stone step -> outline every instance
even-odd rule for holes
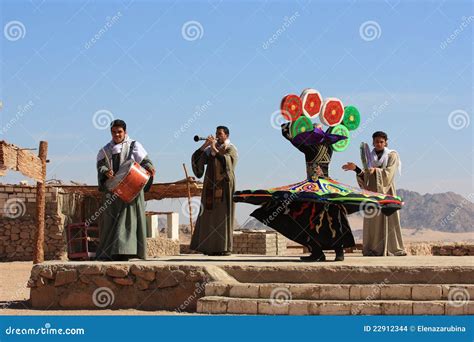
[[[411,301],[389,300],[356,301],[322,300],[295,300],[279,301],[266,299],[246,298],[234,298],[218,296],[207,296],[198,300],[196,312],[206,314],[259,315],[470,315],[474,314],[474,301],[469,301],[461,305],[455,305],[451,302],[447,301]]]
[[[348,265],[328,262],[318,263],[302,263],[297,266],[277,264],[273,266],[230,265],[221,267],[231,276],[243,283],[277,283],[283,281],[290,283],[350,284],[369,284],[387,282],[393,284],[470,284],[474,284],[474,265],[465,265],[469,257],[462,257],[463,266],[443,265],[440,258],[440,266],[430,265],[425,266],[415,265],[406,265],[400,266],[399,263],[411,261],[408,257],[386,257],[386,265],[366,265],[370,263],[382,262],[379,257],[374,259],[361,257],[350,259],[352,264]],[[429,262],[435,262],[437,257],[433,257]]]
[[[269,284],[247,283],[233,283],[213,282],[206,284],[205,291],[206,296],[221,296],[235,298],[251,298],[272,299],[285,298],[299,300],[405,300],[421,301],[450,300],[466,301],[474,297],[474,285],[457,284],[388,284],[384,283],[367,285],[363,284],[293,284],[275,283]]]

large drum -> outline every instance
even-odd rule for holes
[[[119,170],[114,177],[106,181],[106,185],[107,189],[115,194],[126,203],[132,202],[147,183],[151,174],[136,162],[132,160],[129,160],[122,164]]]

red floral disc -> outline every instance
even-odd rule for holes
[[[344,115],[344,107],[342,103],[339,99],[335,98],[329,98],[325,100],[320,116],[322,124],[333,127],[341,123],[343,119]]]
[[[319,92],[314,89],[309,88],[302,91],[301,97],[303,106],[303,114],[310,118],[317,117],[320,112],[322,104],[322,98]]]
[[[299,96],[292,94],[286,96],[282,99],[281,106],[281,111],[282,115],[286,120],[291,121],[295,121],[301,116],[302,112],[302,102]]]

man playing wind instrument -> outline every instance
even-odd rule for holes
[[[230,255],[232,251],[234,215],[234,203],[232,198],[235,188],[235,176],[234,172],[238,157],[237,148],[229,141],[229,128],[219,125],[216,129],[216,137],[209,136],[204,143],[192,156],[192,169],[197,178],[201,178],[205,172],[200,211],[192,238],[190,248],[207,255],[219,256]]]

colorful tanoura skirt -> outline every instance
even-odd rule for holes
[[[365,214],[372,215],[382,214],[390,215],[402,207],[402,200],[398,197],[362,190],[338,182],[332,179],[322,177],[316,180],[307,180],[291,185],[263,190],[247,190],[235,192],[233,201],[261,205],[251,215],[266,225],[274,229],[290,239],[311,249],[331,249],[352,247],[355,243],[346,215],[362,210]]]

